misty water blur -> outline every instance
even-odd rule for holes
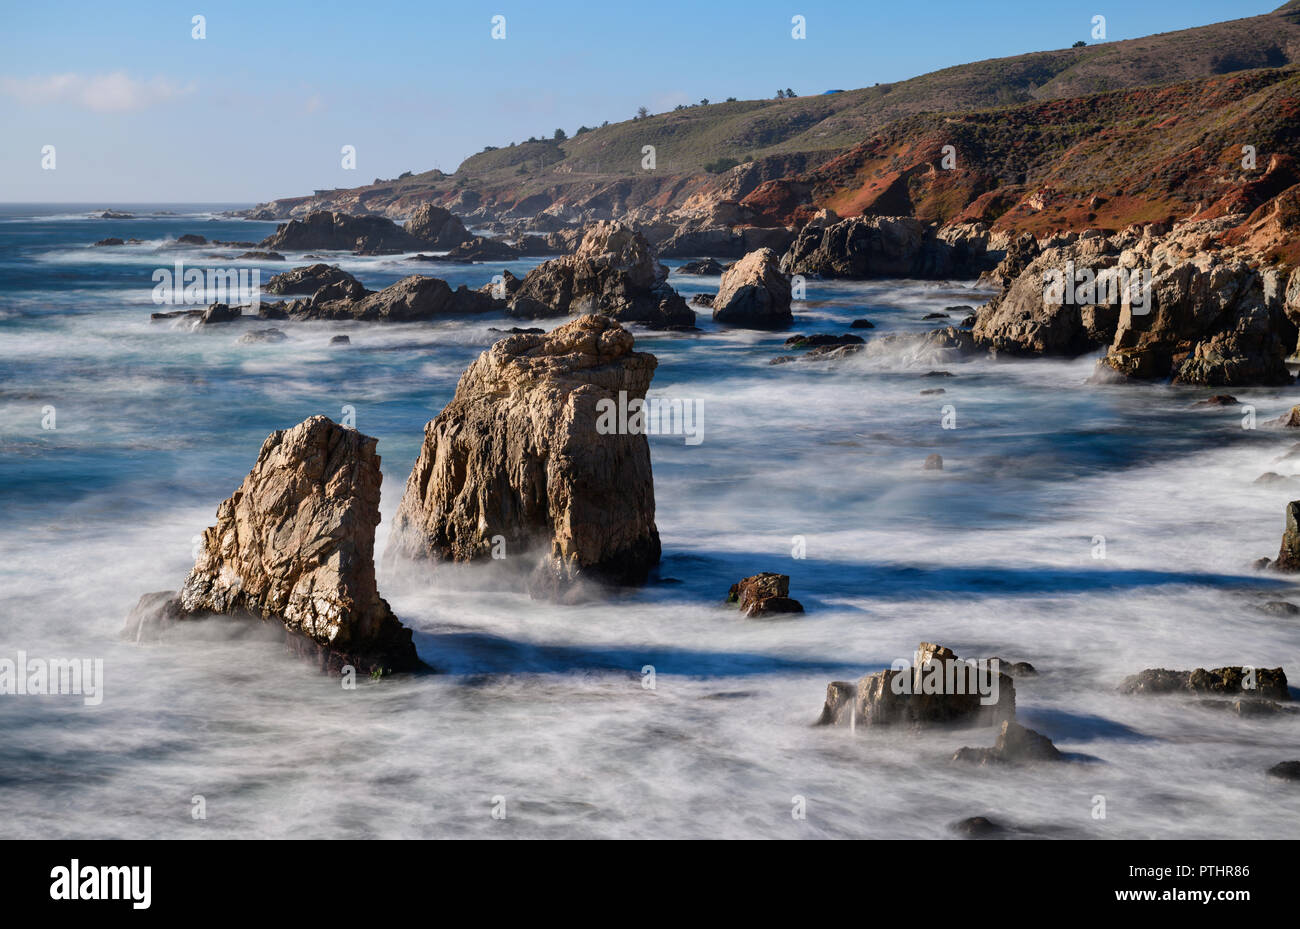
[[[358,430],[378,438],[384,479],[379,552],[427,423],[450,398],[462,369],[515,322],[499,315],[422,324],[248,322],[202,331],[150,320],[153,269],[227,249],[156,250],[182,233],[257,242],[275,227],[172,206],[186,215],[102,221],[65,206],[0,210],[0,655],[104,658],[105,700],[93,708],[72,697],[0,696],[0,819],[5,837],[541,837],[944,837],[949,821],[981,814],[1044,836],[1294,836],[1300,795],[1263,775],[1274,762],[1300,757],[1300,718],[1241,718],[1182,699],[1138,699],[1114,693],[1122,677],[1146,667],[1300,666],[1300,619],[1263,612],[1266,601],[1300,598],[1295,583],[1251,569],[1254,557],[1276,554],[1284,506],[1300,483],[1254,484],[1262,472],[1300,473],[1289,436],[1263,425],[1295,402],[1290,388],[1236,391],[1258,410],[1259,429],[1243,429],[1241,407],[1196,407],[1205,390],[1085,385],[1095,360],[958,361],[887,347],[831,364],[772,364],[788,334],[719,330],[702,310],[700,335],[637,332],[637,346],[660,358],[651,395],[703,402],[704,442],[666,435],[651,438],[663,563],[651,585],[608,602],[558,608],[477,582],[473,571],[436,576],[380,571],[380,588],[440,674],[361,683],[348,692],[240,623],[202,622],[153,647],[120,641],[124,616],[143,592],[177,588],[193,561],[194,540],[250,468],[267,433],[353,406]],[[945,643],[960,655],[1032,662],[1042,673],[1016,681],[1021,720],[1089,761],[1039,768],[969,769],[948,762],[956,747],[992,744],[993,730],[923,733],[813,728],[829,680],[854,678],[908,656],[921,640]],[[923,315],[987,299],[971,282],[810,282],[792,332],[848,332],[851,319],[870,318],[869,340],[934,327]],[[478,288],[505,267],[520,275],[539,260],[473,266],[327,255],[375,289],[415,272]],[[731,582],[760,571],[785,572],[808,613],[788,619],[749,621],[722,603]],[[281,343],[240,344],[242,332],[272,325],[287,333]],[[683,294],[714,292],[717,278],[672,275]],[[268,276],[309,261],[292,254],[287,262],[245,262]],[[106,236],[141,239],[141,245],[88,248]],[[795,797],[807,798],[807,820],[791,817]],[[943,471],[922,469],[928,454],[943,455]],[[41,428],[45,407],[55,407],[57,428]],[[207,819],[191,818],[194,797],[204,798]],[[940,426],[949,405],[957,428]]]

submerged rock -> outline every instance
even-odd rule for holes
[[[288,337],[281,330],[273,328],[269,328],[248,332],[239,337],[237,342],[246,344],[265,343],[276,343],[285,341]]]
[[[983,816],[975,816],[952,823],[949,828],[957,834],[969,839],[984,839],[997,837],[1005,835],[1008,831],[1004,826]]]
[[[728,602],[737,604],[745,616],[752,617],[781,613],[801,613],[805,610],[800,602],[789,597],[789,576],[773,573],[762,573],[742,579],[731,587],[727,598]]]
[[[1291,781],[1300,781],[1300,761],[1293,760],[1281,762],[1268,769],[1267,774],[1272,778]]]
[[[804,335],[800,334],[786,339],[784,343],[785,347],[814,348],[828,345],[835,346],[855,344],[860,345],[866,341],[860,337],[849,334],[839,335],[824,334]]]
[[[944,464],[942,455],[934,453],[927,456],[924,463],[924,470],[943,470]]]
[[[1190,671],[1177,671],[1165,669],[1148,669],[1125,679],[1120,686],[1120,693],[1131,694],[1161,695],[1174,693],[1227,695],[1234,694],[1284,701],[1290,700],[1287,681],[1283,668],[1248,668],[1244,666],[1231,666],[1208,670],[1201,668]]]
[[[282,623],[289,647],[334,672],[349,664],[364,673],[410,670],[421,666],[407,630],[377,592],[373,554],[375,529],[379,521],[380,459],[375,450],[377,440],[315,415],[292,429],[273,432],[264,443],[253,468],[238,490],[218,507],[216,525],[204,531],[197,561],[175,599],[160,601],[160,595],[146,595],[128,623],[127,634],[139,641],[178,620],[210,613]]]
[[[1012,720],[1004,720],[993,748],[981,748],[963,747],[954,754],[952,761],[973,763],[983,766],[993,764],[1019,764],[1062,760],[1062,756],[1049,738]]]
[[[889,669],[866,675],[856,683],[840,681],[830,682],[818,725],[984,726],[997,724],[1015,717],[1015,686],[1012,678],[989,663],[961,661],[950,649],[930,643],[921,643],[911,668]]]
[[[712,303],[713,319],[717,322],[734,326],[762,329],[775,329],[788,327],[793,321],[791,306],[792,289],[789,280],[781,273],[777,254],[772,249],[764,248],[745,255],[722,275],[719,290]]]
[[[591,224],[575,254],[544,262],[529,272],[510,300],[508,312],[515,317],[533,319],[570,315],[601,314],[622,323],[637,322],[655,328],[695,325],[695,315],[682,297],[666,283],[668,271],[656,258],[653,250],[641,233],[620,222],[603,221]]]
[[[641,584],[660,557],[648,439],[645,432],[609,413],[644,398],[657,363],[653,355],[633,351],[633,335],[608,317],[587,314],[543,335],[515,334],[495,343],[466,370],[449,405],[426,426],[424,443],[396,514],[389,549],[395,556],[444,562],[491,560],[495,539],[510,560],[521,555],[531,563],[541,555],[527,586],[534,596],[567,599],[582,596],[583,580],[620,585]]]

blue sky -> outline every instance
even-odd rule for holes
[[[5,6],[0,48],[0,201],[131,201],[252,202],[438,167],[448,171],[482,146],[629,118],[641,104],[656,112],[703,99],[767,97],[787,86],[801,94],[898,80],[954,64],[1089,41],[1092,16],[1105,14],[1109,41],[1264,13],[1282,0],[1130,0],[961,2],[954,0],[820,2],[756,0],[593,4],[564,2],[213,2],[117,4],[9,1]],[[339,150],[346,144],[357,146],[357,170],[343,170]],[[807,20],[807,39],[791,39],[791,18],[797,13]],[[41,170],[41,150],[55,145],[56,170]],[[494,15],[506,16],[506,40],[491,39]],[[191,18],[206,16],[206,39],[193,39]]]

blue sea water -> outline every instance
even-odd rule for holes
[[[0,694],[0,834],[7,836],[576,836],[945,837],[945,823],[984,814],[1038,836],[1295,836],[1300,799],[1262,774],[1274,762],[1300,757],[1300,718],[1241,718],[1184,700],[1120,697],[1115,685],[1143,667],[1300,666],[1300,620],[1262,612],[1263,602],[1300,598],[1294,583],[1252,570],[1252,559],[1277,552],[1284,506],[1300,483],[1255,484],[1261,472],[1300,473],[1300,458],[1282,459],[1296,440],[1265,423],[1298,401],[1294,388],[1237,391],[1259,428],[1243,429],[1243,408],[1196,407],[1206,393],[1162,386],[1088,386],[1094,359],[998,361],[937,357],[881,337],[927,331],[926,314],[988,298],[973,282],[811,282],[792,331],[845,333],[854,318],[872,319],[868,350],[840,362],[771,365],[787,335],[722,329],[701,312],[701,334],[636,333],[638,346],[660,359],[651,395],[702,403],[704,441],[651,437],[663,565],[647,588],[608,602],[561,608],[477,582],[473,573],[380,576],[381,589],[442,675],[365,683],[349,692],[259,640],[209,625],[159,646],[140,647],[118,638],[125,615],[141,593],[177,587],[193,560],[194,539],[248,471],[265,436],[319,412],[339,419],[350,406],[360,431],[378,437],[384,475],[379,551],[427,422],[450,400],[461,371],[513,321],[499,315],[414,324],[244,322],[202,330],[153,321],[153,271],[173,265],[258,268],[262,278],[309,261],[235,262],[242,248],[169,248],[186,232],[224,241],[260,241],[275,225],[221,216],[231,205],[0,205],[0,653],[104,659],[104,701]],[[1090,760],[1049,769],[970,770],[948,762],[957,746],[992,744],[992,730],[923,734],[813,729],[828,680],[853,678],[906,657],[921,640],[945,643],[964,656],[1031,661],[1042,673],[1016,683],[1021,720]],[[520,275],[540,259],[486,267],[326,254],[375,289],[417,272],[478,288],[505,267]],[[764,569],[785,572],[808,613],[782,620],[748,621],[721,603],[731,582]],[[289,337],[282,343],[241,344],[241,333],[272,324]],[[718,279],[672,274],[683,294],[715,292]],[[92,247],[105,237],[141,240],[135,245]],[[806,798],[807,819],[792,818],[794,797]],[[135,219],[90,218],[110,206]],[[921,467],[937,451],[943,471]]]

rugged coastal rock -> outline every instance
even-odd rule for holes
[[[771,249],[763,248],[743,257],[722,274],[719,291],[712,303],[712,313],[714,321],[734,326],[762,329],[787,328],[793,321],[791,309],[791,284],[779,269],[779,258]]]
[[[1201,668],[1190,671],[1176,671],[1164,669],[1148,669],[1125,679],[1120,686],[1120,693],[1149,695],[1184,694],[1255,697],[1279,701],[1289,701],[1287,680],[1283,668],[1247,668],[1243,666],[1232,666],[1208,670]]]
[[[683,298],[666,283],[668,272],[655,256],[644,236],[626,224],[614,222],[598,222],[590,226],[576,252],[572,255],[544,262],[529,272],[511,299],[508,312],[515,317],[531,319],[597,313],[621,322],[636,322],[658,328],[694,326],[695,317]]]
[[[801,613],[805,610],[800,602],[789,597],[789,576],[775,573],[762,573],[742,579],[731,587],[727,598],[728,602],[738,605],[743,614],[751,618],[767,615],[785,613]]]
[[[938,228],[915,218],[874,216],[846,219],[826,225],[810,223],[801,230],[780,261],[780,270],[788,275],[799,274],[836,278],[907,277],[922,278],[974,277],[995,264],[987,253],[988,233],[983,227],[970,227],[941,234]]]
[[[653,355],[633,351],[633,335],[607,317],[586,314],[546,334],[516,334],[497,342],[466,370],[449,405],[426,427],[424,443],[395,517],[389,549],[392,556],[448,562],[491,560],[494,546],[502,546],[506,561],[532,569],[527,585],[534,596],[569,600],[583,596],[587,581],[617,585],[641,584],[660,557],[660,541],[654,519],[654,492],[647,437],[607,414],[645,396],[657,363]]]
[[[1291,573],[1300,572],[1300,501],[1291,501],[1286,508],[1285,527],[1279,555],[1272,566],[1275,570]]]
[[[417,208],[404,225],[404,230],[427,247],[444,250],[449,250],[472,238],[459,218],[446,209],[431,203],[426,203]]]
[[[417,250],[426,244],[388,219],[380,216],[351,216],[340,212],[315,211],[302,218],[280,224],[275,232],[260,243],[261,248],[277,251],[336,250],[348,250],[360,254],[390,254]]]
[[[279,303],[263,303],[259,311],[265,318],[304,320],[356,320],[386,322],[411,322],[486,312],[505,305],[489,290],[470,290],[465,284],[454,290],[442,279],[412,274],[377,292],[368,291],[354,279],[341,280],[323,286],[309,298]]]
[[[312,265],[300,267],[272,276],[263,287],[264,292],[279,295],[306,294],[314,294],[321,288],[331,284],[346,283],[354,283],[359,287],[360,283],[354,276],[336,266],[323,263],[317,263]]]
[[[409,670],[421,667],[408,630],[402,626],[376,588],[373,554],[375,529],[379,521],[380,459],[375,450],[377,440],[315,415],[292,429],[274,432],[264,443],[253,468],[238,490],[218,507],[216,525],[204,531],[197,561],[176,597],[147,594],[128,622],[127,634],[137,640],[152,636],[170,623],[209,613],[280,622],[292,649],[319,662],[322,668],[336,671],[349,664],[364,673]]]
[[[973,726],[993,725],[1015,717],[1015,686],[1011,677],[1000,670],[994,680],[991,665],[981,672],[990,683],[996,680],[996,693],[991,693],[987,704],[971,684],[970,675],[979,665],[961,661],[949,648],[929,643],[920,643],[911,669],[890,669],[866,675],[856,683],[840,681],[830,682],[818,725],[903,725],[915,727],[932,725]],[[955,681],[959,672],[965,674],[965,686],[953,687],[944,676],[950,667]],[[940,687],[936,690],[936,674],[940,675]],[[900,679],[902,674],[911,680]]]
[[[1003,720],[993,748],[981,748],[963,747],[955,753],[952,760],[984,766],[1002,764],[1018,764],[1059,761],[1064,758],[1049,738],[1012,720]]]
[[[1098,378],[1173,379],[1174,383],[1209,386],[1282,385],[1292,381],[1283,361],[1296,345],[1296,321],[1288,314],[1283,277],[1276,270],[1258,268],[1248,250],[1227,244],[1224,237],[1237,217],[1184,223],[1167,232],[1157,226],[1133,227],[1109,238],[1096,233],[1056,235],[1037,250],[1018,239],[994,276],[1004,287],[978,314],[972,333],[980,345],[1001,353],[1074,356],[1104,347],[1109,348],[1098,369]],[[1079,287],[1074,299],[1062,299],[1047,284],[1073,277]]]

